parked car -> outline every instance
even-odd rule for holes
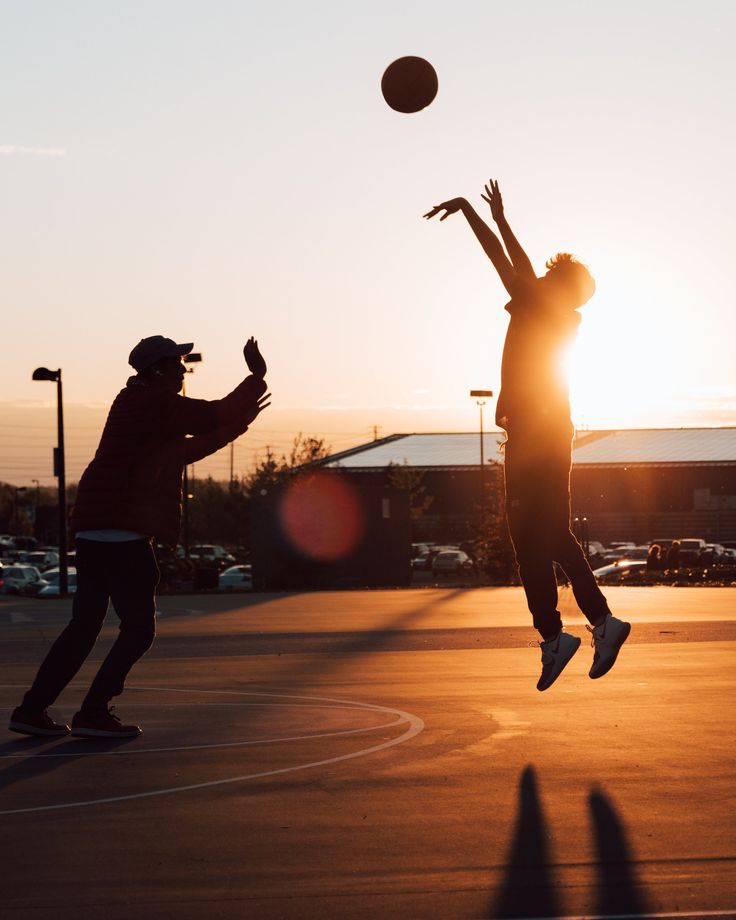
[[[213,563],[219,566],[229,566],[236,562],[235,557],[228,553],[222,546],[209,544],[200,544],[191,546],[189,554],[190,558],[201,563]]]
[[[726,550],[722,545],[715,543],[707,543],[705,547],[701,551],[699,559],[699,564],[704,566],[718,564],[725,561],[727,557],[725,556]]]
[[[3,592],[9,594],[15,594],[24,595],[30,593],[31,586],[41,581],[41,575],[38,569],[33,566],[22,564],[12,564],[3,568]]]
[[[594,570],[593,574],[598,582],[604,584],[609,583],[618,583],[634,574],[645,574],[647,570],[647,564],[646,560],[622,560],[622,561],[600,567]]]
[[[701,538],[682,538],[680,541],[679,554],[679,565],[698,565],[700,561],[700,557],[702,552],[706,546],[705,540]]]
[[[248,590],[252,589],[252,566],[247,564],[245,565],[235,565],[229,567],[219,574],[218,581],[218,589],[225,591]]]
[[[60,560],[57,552],[52,550],[35,550],[24,554],[24,562],[37,568],[42,572],[46,569],[58,566]]]
[[[411,543],[411,569],[414,571],[429,571],[431,568],[432,554],[430,545],[426,543]]]
[[[60,571],[57,569],[52,569],[43,573],[41,581],[44,583],[36,595],[40,598],[59,597],[59,583]],[[76,593],[76,568],[68,567],[68,592],[70,595]]]
[[[454,574],[468,573],[473,570],[473,563],[469,556],[464,552],[460,550],[443,550],[434,557],[432,563],[432,572],[434,576]]]
[[[623,550],[622,559],[627,560],[646,560],[649,553],[649,545],[641,545],[639,546],[634,546]]]

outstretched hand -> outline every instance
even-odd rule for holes
[[[260,413],[270,405],[270,403],[271,393],[266,393],[258,399],[257,403],[250,407],[245,414],[245,420],[248,425],[250,425]]]
[[[503,218],[504,214],[503,202],[497,180],[489,179],[489,182],[484,186],[485,194],[480,195],[490,206],[492,218],[497,222]]]
[[[446,212],[440,216],[440,221],[442,221],[452,214],[456,213],[457,211],[461,210],[466,200],[460,196],[459,198],[451,199],[433,207],[430,211],[422,216],[426,219],[431,219],[444,210]]]
[[[243,348],[243,352],[246,363],[252,374],[257,377],[264,378],[267,371],[267,366],[265,361],[260,352],[257,341],[252,337],[250,337]]]

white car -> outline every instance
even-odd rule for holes
[[[53,569],[44,572],[41,580],[44,584],[39,591],[37,596],[41,598],[59,597],[59,581],[60,573],[59,569]],[[76,568],[68,567],[68,594],[73,595],[76,591]]]
[[[218,577],[218,589],[225,591],[248,590],[252,589],[252,569],[251,565],[234,565],[224,570]]]
[[[4,592],[10,594],[18,594],[22,595],[27,593],[41,581],[41,575],[37,568],[31,565],[19,564],[11,564],[3,568],[3,572]]]

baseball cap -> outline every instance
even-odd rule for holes
[[[143,338],[132,350],[129,356],[128,363],[137,371],[141,371],[162,359],[168,357],[180,357],[191,353],[193,349],[193,343],[179,344],[169,338],[159,335]]]

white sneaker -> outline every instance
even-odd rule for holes
[[[589,673],[589,677],[596,679],[605,675],[613,666],[623,644],[629,636],[631,629],[631,624],[619,619],[608,613],[603,623],[596,627],[586,626],[592,637],[591,644],[594,648],[594,658]]]
[[[537,684],[537,689],[543,691],[549,688],[557,678],[578,649],[581,643],[581,639],[561,631],[555,639],[539,643],[542,653],[542,673]]]

